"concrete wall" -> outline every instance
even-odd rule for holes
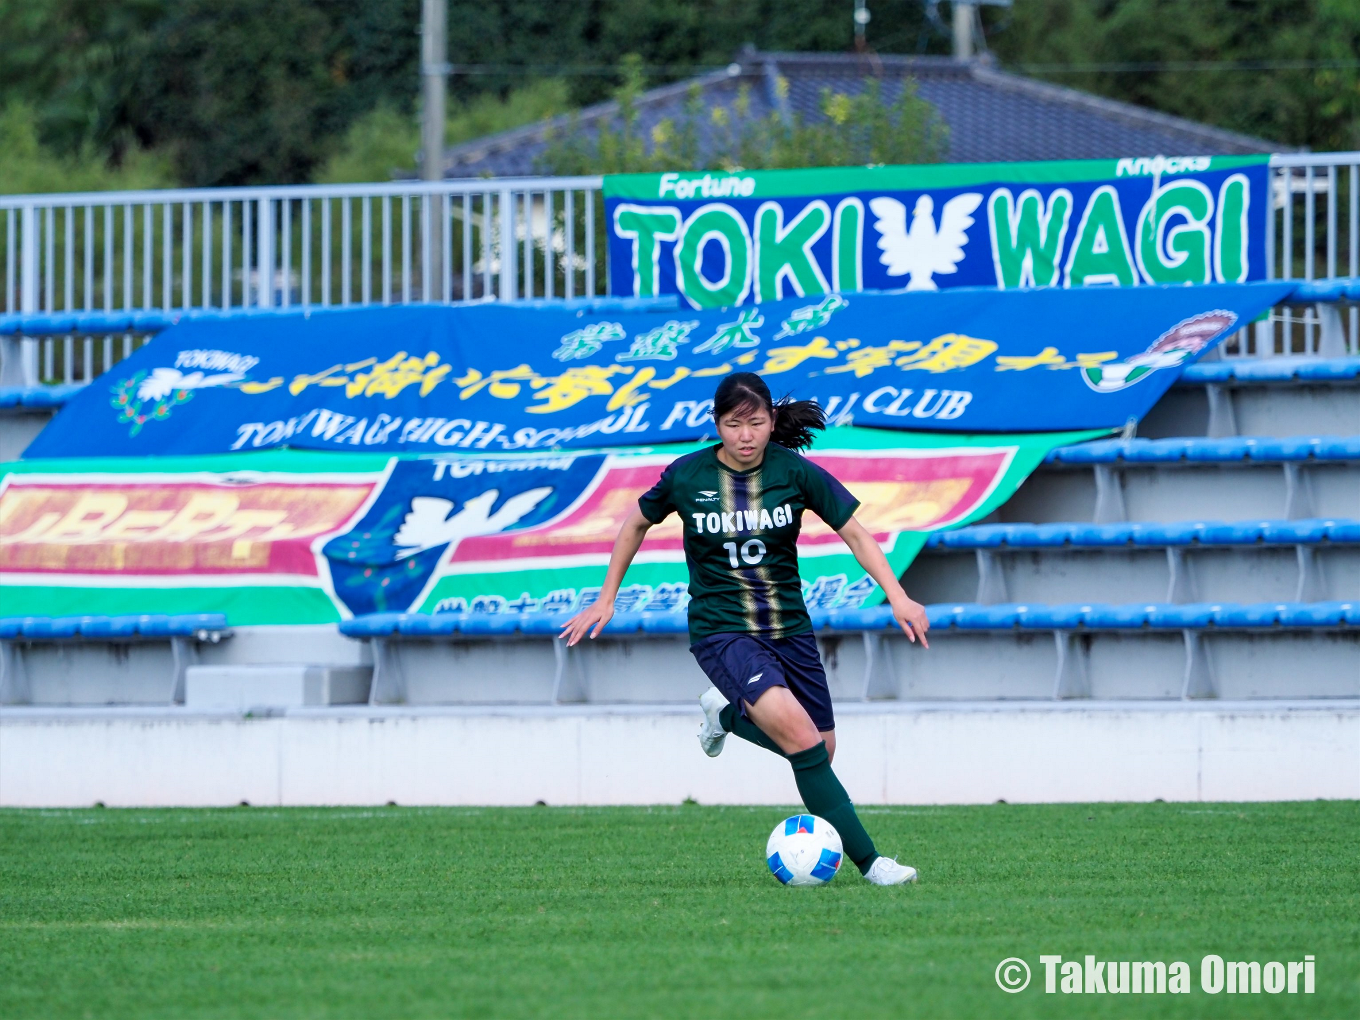
[[[0,462],[19,459],[28,446],[54,415],[48,411],[5,409],[0,411]]]
[[[0,806],[235,805],[418,804],[475,805],[676,803],[689,796],[702,803],[794,804],[798,797],[788,766],[769,753],[732,738],[721,757],[709,760],[696,745],[697,706],[614,708],[302,709],[267,718],[197,715],[180,710],[0,710]],[[1022,706],[975,703],[944,707],[847,705],[839,709],[837,772],[859,804],[1183,800],[1188,801],[1360,798],[1360,699],[1326,704],[1122,703]]]

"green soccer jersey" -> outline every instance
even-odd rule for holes
[[[719,461],[717,445],[677,459],[666,468],[657,484],[639,499],[640,512],[655,525],[674,512],[681,517],[690,583],[689,630],[692,643],[716,633],[748,633],[777,639],[811,631],[811,622],[802,597],[796,545],[804,509],[810,509],[835,530],[843,528],[860,504],[836,479],[809,459],[771,442],[760,465],[745,472],[732,470]]]

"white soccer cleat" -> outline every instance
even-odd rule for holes
[[[872,884],[883,886],[915,883],[918,876],[917,870],[912,867],[900,864],[889,858],[880,856],[874,861],[869,870],[863,877]]]
[[[728,703],[726,699],[716,687],[711,687],[698,699],[705,716],[705,720],[698,734],[698,739],[705,754],[711,757],[716,757],[721,753],[727,733],[722,727],[719,716]]]

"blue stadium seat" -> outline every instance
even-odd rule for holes
[[[1188,459],[1202,459],[1202,452],[1198,446],[1198,440],[1193,438],[1171,438],[1151,440],[1130,440],[1122,452],[1122,459],[1128,463],[1149,463],[1158,464],[1179,463]]]
[[[23,620],[21,625],[22,629],[22,636],[26,639],[48,639],[59,637],[54,628],[54,619],[47,617],[30,617]]]
[[[137,631],[140,636],[147,637],[168,637],[172,636],[171,624],[169,615],[149,614],[137,617]]]
[[[1340,519],[1299,520],[1203,521],[1093,524],[1077,523],[984,525],[935,534],[937,542],[928,543],[929,547],[953,549],[1004,548],[1022,549],[1056,547],[1067,545],[1084,548],[1121,547],[1131,544],[1142,547],[1185,546],[1197,544],[1209,546],[1228,546],[1258,544],[1314,544],[1324,541],[1336,543],[1360,543],[1360,521]]]
[[[937,628],[948,628],[952,626],[957,615],[963,608],[963,604],[929,604],[925,606],[928,620],[931,626]],[[814,617],[814,627],[818,626]]]
[[[1360,378],[1360,358],[1333,358],[1329,359],[1309,358],[1296,366],[1295,374],[1298,379],[1312,381],[1338,381]]]
[[[201,632],[208,632],[226,630],[227,622],[225,614],[217,613],[209,614],[189,614],[173,616],[169,618],[169,633],[174,636],[193,636]]]
[[[1178,385],[1195,384],[1202,385],[1208,383],[1224,383],[1230,381],[1234,376],[1236,366],[1235,362],[1218,361],[1194,364],[1183,369],[1177,381]]]
[[[1083,615],[1083,626],[1092,629],[1142,629],[1147,623],[1148,617],[1156,607],[1152,605],[1112,605],[1098,604],[1090,607]]]
[[[46,641],[63,641],[81,638],[93,640],[131,640],[138,637],[151,638],[195,637],[204,632],[219,633],[229,630],[225,614],[206,614],[115,616],[94,615],[57,617],[12,617],[0,619],[0,639]]]
[[[72,385],[20,387],[0,387],[0,408],[22,408],[42,410],[62,407],[77,392],[86,384],[74,384]]]
[[[1257,461],[1279,462],[1308,460],[1316,453],[1320,440],[1315,437],[1261,437],[1245,439],[1251,459]]]
[[[1266,543],[1275,544],[1314,544],[1327,539],[1329,528],[1338,522],[1314,519],[1310,520],[1276,521],[1261,521],[1261,540]]]
[[[1081,626],[1085,614],[1093,608],[1090,604],[1068,603],[1066,604],[1029,604],[1024,607],[1024,612],[1019,615],[1018,624],[1023,629],[1066,630],[1074,630]]]
[[[114,637],[115,618],[106,616],[87,616],[80,618],[79,629],[80,636],[93,639],[109,639]],[[135,618],[129,621],[132,625],[129,629],[131,633],[121,636],[132,636],[135,632]]]
[[[1259,463],[1277,463],[1312,459],[1323,460],[1360,460],[1360,436],[1305,436],[1284,438],[1257,438],[1247,437],[1099,440],[1051,451],[1044,462],[1072,465],[1103,464],[1228,463],[1249,460]]]
[[[401,615],[397,622],[396,632],[405,636],[438,636],[456,633],[460,628],[461,614],[451,613],[431,615],[414,613]]]
[[[642,613],[641,628],[642,632],[652,634],[688,634],[688,615],[684,612],[670,612]]]
[[[1011,524],[1006,544],[1030,548],[1063,547],[1069,540],[1070,525],[1061,524]]]
[[[1360,543],[1360,521],[1350,520],[1329,522],[1327,529],[1327,539],[1334,543]]]
[[[1045,457],[1045,463],[1084,464],[1111,463],[1119,459],[1120,453],[1126,444],[1124,440],[1097,440],[1064,448],[1060,447],[1053,450]]]
[[[1272,627],[1279,621],[1281,611],[1286,607],[1280,603],[1257,603],[1242,605],[1222,605],[1214,613],[1213,621],[1216,626],[1229,628],[1246,627]]]
[[[1360,459],[1360,436],[1332,436],[1330,437],[1319,437],[1315,449],[1315,454],[1319,459],[1334,460],[1355,460]]]
[[[533,613],[522,616],[519,625],[520,634],[536,636],[555,636],[560,632],[563,625],[570,619],[572,614],[563,612],[553,613]]]
[[[934,538],[938,537],[941,545],[951,548],[991,548],[999,546],[1007,541],[1012,526],[1007,524],[992,524],[975,526],[952,531],[938,532],[930,537]]]
[[[1026,607],[1019,604],[1009,603],[993,605],[965,605],[956,617],[955,624],[958,628],[966,630],[984,630],[1009,629],[1015,626]]]
[[[1218,628],[1233,629],[1296,628],[1360,626],[1360,602],[1333,601],[1312,603],[1279,602],[1250,604],[1206,603],[1180,604],[1150,603],[1110,604],[1094,603],[985,605],[970,603],[934,604],[925,607],[933,628],[940,630],[1007,631],[1017,628],[1034,631],[1120,631],[1150,629],[1173,630]],[[341,632],[354,639],[400,635],[416,638],[460,634],[482,637],[510,637],[517,633],[541,637],[555,637],[567,614],[408,614],[386,613],[359,617],[339,624]],[[812,613],[816,631],[851,632],[896,630],[889,606]],[[121,618],[71,618],[0,618],[0,638],[60,639],[88,626],[89,622]],[[687,634],[687,616],[684,612],[642,613],[617,614],[604,630],[610,634]]]
[[[1197,540],[1201,545],[1245,545],[1258,543],[1262,537],[1264,522],[1204,522],[1198,530]]]
[[[1213,621],[1214,615],[1220,607],[1216,604],[1206,603],[1190,603],[1188,604],[1157,604],[1148,608],[1147,621],[1149,626],[1155,628],[1199,629],[1209,626]]]
[[[1352,603],[1337,601],[1333,602],[1284,604],[1279,611],[1279,625],[1288,627],[1335,626],[1345,622],[1348,609],[1353,607]]]
[[[601,634],[617,635],[636,634],[641,630],[643,613],[639,612],[628,612],[626,613],[616,613],[602,630]]]
[[[827,625],[830,630],[877,630],[893,626],[893,619],[891,607],[885,604],[873,607],[848,609],[832,609],[827,615]]]
[[[1128,545],[1134,541],[1134,536],[1140,525],[1121,522],[1102,524],[1067,524],[1071,545],[1081,547],[1118,547]]]
[[[390,612],[364,615],[339,623],[339,631],[348,636],[358,638],[383,637],[396,632],[400,622],[406,614]]]
[[[1186,459],[1191,462],[1200,463],[1222,463],[1243,461],[1248,457],[1253,440],[1235,436],[1218,438],[1197,438],[1187,441],[1185,447]],[[1149,442],[1162,442],[1155,440]]]
[[[1134,544],[1140,546],[1183,546],[1195,543],[1204,529],[1219,522],[1189,521],[1191,522],[1145,523],[1138,525],[1132,534]]]
[[[456,632],[469,636],[509,636],[516,632],[523,617],[519,614],[501,613],[473,613],[468,615],[454,614],[440,614],[458,618]],[[451,628],[440,633],[453,633],[455,629]]]

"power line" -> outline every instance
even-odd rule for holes
[[[1006,65],[1007,69],[1029,73],[1055,74],[1060,73],[1092,73],[1209,72],[1341,69],[1360,69],[1360,60],[1292,60],[1184,61],[1062,63],[1018,63]]]
[[[626,70],[619,65],[565,64],[531,63],[515,64],[467,64],[459,63],[450,65],[452,75],[492,75],[533,73],[551,76],[620,76]],[[727,70],[733,74],[732,68],[740,66],[735,64],[713,65],[642,64],[634,66],[642,73],[656,75],[701,75]]]
[[[1344,70],[1360,68],[1360,60],[1240,60],[1050,63],[1019,62],[1003,64],[1008,71],[1036,74],[1129,73],[1185,73],[1246,72],[1337,69]],[[580,76],[619,77],[625,70],[618,64],[579,64],[526,62],[522,63],[459,63],[450,65],[450,74],[463,76],[534,75],[563,77]],[[695,64],[635,64],[637,71],[654,76],[698,76],[727,70],[731,75],[739,72],[740,64],[713,65]]]

